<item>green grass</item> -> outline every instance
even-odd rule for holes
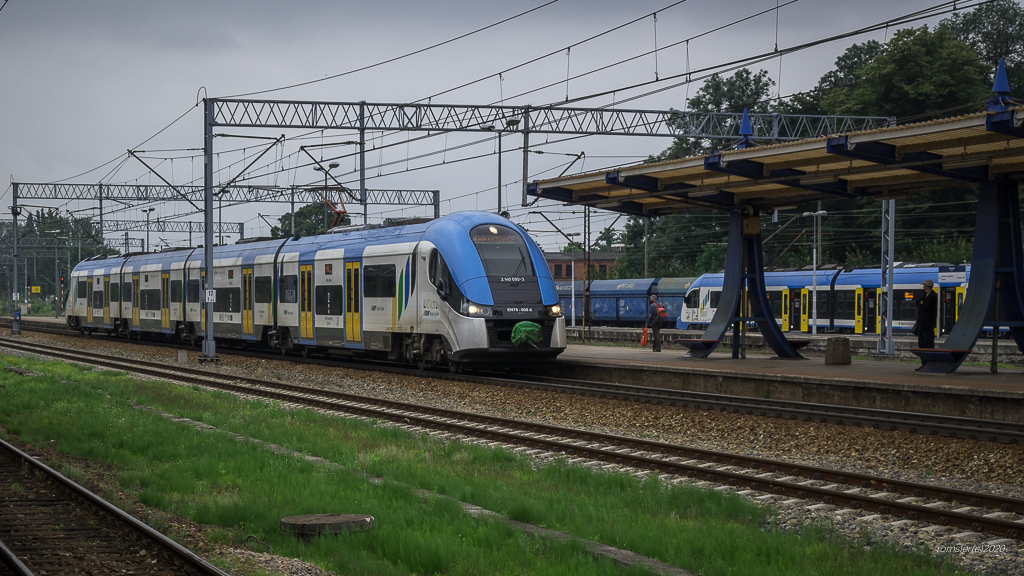
[[[415,485],[525,521],[622,548],[703,574],[953,574],[928,556],[878,545],[868,553],[835,537],[827,526],[807,526],[797,535],[762,529],[773,520],[767,512],[736,496],[665,484],[653,478],[643,482],[627,474],[606,474],[558,463],[535,470],[529,461],[510,452],[442,441],[356,420],[326,417],[307,410],[285,411],[274,405],[150,381],[135,381],[115,373],[84,370],[61,363],[5,358],[45,376],[26,378],[0,371],[0,420],[24,441],[41,445],[55,440],[60,451],[111,465],[124,491],[163,512],[218,527],[212,538],[234,544],[253,534],[279,554],[298,557],[344,573],[403,574],[616,574],[634,572],[588,555],[577,543],[565,544],[516,532],[502,521],[471,519],[451,500],[437,497],[422,502],[407,485]],[[373,531],[320,538],[308,545],[279,532],[280,517],[315,512],[360,512],[373,514],[378,521]],[[282,455],[220,433],[201,432],[129,406],[131,400],[338,463],[350,469],[339,470]],[[361,470],[390,480],[378,487],[350,470]]]

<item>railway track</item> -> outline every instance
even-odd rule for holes
[[[79,351],[69,352],[60,348],[0,339],[0,346],[165,379],[215,388],[251,397],[276,400],[291,405],[390,421],[404,427],[468,436],[495,445],[506,445],[521,452],[563,454],[574,463],[588,461],[591,465],[638,470],[713,484],[723,484],[751,491],[749,495],[765,499],[779,499],[784,506],[814,500],[824,504],[866,510],[885,515],[1019,540],[1024,532],[1024,500],[839,470],[798,465],[782,461],[700,449],[693,447],[573,429],[373,398],[364,396],[150,362],[130,360]]]
[[[171,540],[8,443],[0,440],[0,574],[13,574],[19,576],[76,574],[137,574],[177,576],[228,576],[225,573]]]
[[[870,428],[886,431],[898,431],[955,438],[962,438],[1012,444],[1024,443],[1024,423],[1020,423],[824,404],[745,397],[699,392],[532,375],[528,376],[472,374],[451,374],[443,370],[431,370],[434,377],[460,381],[630,401],[656,405],[687,407],[749,415]],[[408,375],[423,375],[422,371],[401,364],[332,357],[331,360],[296,356],[289,357],[292,361],[328,365],[343,364],[348,367]],[[71,335],[70,330],[36,327],[22,329],[62,335]],[[267,353],[250,349],[230,350],[232,354],[263,356]],[[164,342],[159,344],[178,348],[184,345]]]

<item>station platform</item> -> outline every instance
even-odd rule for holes
[[[732,359],[730,350],[716,352],[706,359],[686,358],[684,349],[668,349],[656,354],[650,348],[571,344],[557,360],[531,368],[534,373],[567,378],[574,378],[702,392],[945,415],[1024,423],[1024,369],[1001,368],[994,375],[987,366],[962,366],[957,372],[946,375],[921,374],[914,371],[918,363],[887,360],[855,360],[849,365],[826,365],[823,358],[782,359],[764,354],[748,353],[746,359]]]

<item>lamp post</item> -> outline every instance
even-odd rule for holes
[[[326,169],[325,169],[320,166],[315,166],[314,170],[324,173],[324,194],[325,202],[324,200],[325,216],[325,234],[328,230],[330,225],[328,221],[329,217],[329,208],[326,199],[326,190],[328,186],[328,178],[330,170],[337,168],[340,164],[336,162],[331,162]]]
[[[812,248],[812,334],[817,334],[817,283],[816,278],[817,256],[818,245],[820,241],[819,235],[820,231],[819,218],[828,215],[826,211],[819,210],[815,212],[807,212],[803,213],[803,217],[813,217]]]
[[[493,125],[483,126],[487,130],[497,131],[497,154],[498,158],[497,177],[498,181],[497,192],[497,214],[502,215],[502,194],[501,190],[502,182],[502,146],[501,144],[503,132],[513,130],[520,122],[520,118],[509,118],[504,121],[504,127],[498,129]]]
[[[150,215],[155,209],[155,207],[150,207],[152,208],[142,210],[146,215],[146,239],[145,252],[149,253],[150,228],[149,224],[150,220]]]

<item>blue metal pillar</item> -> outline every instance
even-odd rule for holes
[[[784,358],[801,358],[793,344],[787,340],[772,313],[768,300],[764,277],[763,256],[758,212],[747,205],[730,212],[728,243],[722,291],[716,313],[708,327],[699,339],[678,341],[691,349],[687,357],[706,358],[715,350],[729,327],[733,326],[733,357],[739,357],[740,322],[755,321],[762,336],[777,355]],[[746,317],[740,306],[745,288],[751,315]]]
[[[970,277],[964,301],[956,323],[941,349],[912,349],[922,360],[921,372],[945,374],[955,371],[967,358],[985,326],[997,331],[1000,327],[1008,327],[1019,348],[1024,349],[1024,251],[1022,245],[1020,207],[1017,183],[985,181],[980,185]],[[992,314],[997,296],[1000,309],[998,314]]]

